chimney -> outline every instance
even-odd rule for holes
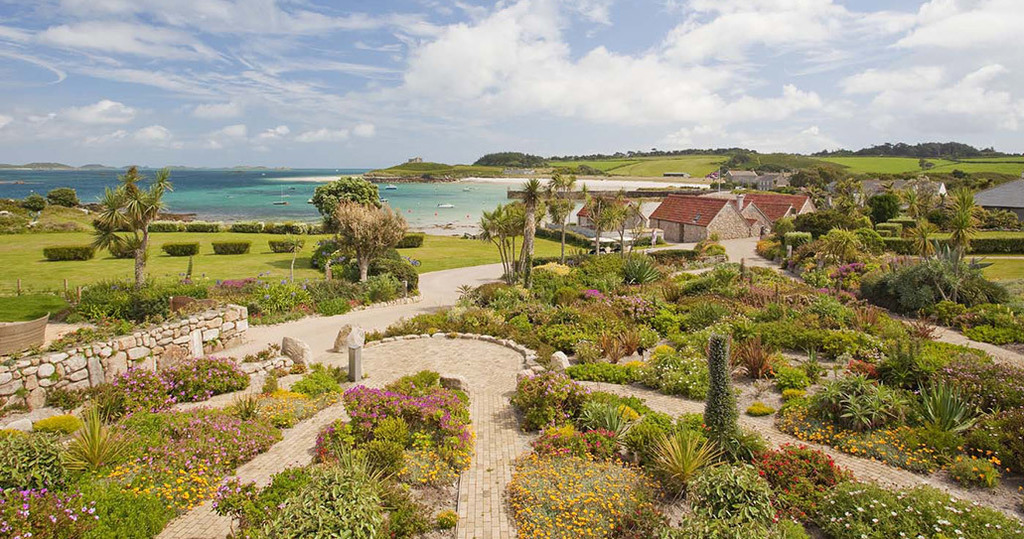
[[[741,213],[744,207],[744,202],[745,196],[742,194],[738,194],[736,198],[736,204],[737,208]]]

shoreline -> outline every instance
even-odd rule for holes
[[[662,181],[651,179],[605,179],[605,177],[592,177],[582,176],[577,179],[577,188],[584,186],[591,190],[612,191],[623,189],[666,189],[670,188],[691,189],[710,189],[709,183],[702,183],[691,179],[687,181],[681,181],[670,179]],[[504,177],[496,178],[468,177],[457,181],[461,183],[466,183],[513,186],[520,186],[531,178],[523,177]],[[543,185],[550,181],[550,177],[537,177]]]

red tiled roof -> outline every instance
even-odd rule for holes
[[[745,195],[745,200],[752,202],[767,213],[766,209],[761,205],[776,204],[785,204],[792,205],[797,212],[804,206],[808,199],[807,195],[768,194],[762,193],[752,193]]]
[[[705,227],[718,215],[725,205],[733,202],[725,199],[721,199],[679,195],[669,195],[651,215],[651,219],[657,219],[671,222],[694,225]]]
[[[789,203],[773,203],[757,202],[751,201],[751,203],[760,210],[770,221],[774,222],[781,218],[785,217],[793,206]]]
[[[757,219],[753,218],[746,218],[746,222],[747,221],[749,225],[754,225],[757,221]]]

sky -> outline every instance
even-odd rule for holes
[[[958,141],[1015,153],[1024,152],[1024,0],[345,0],[0,0],[0,162],[58,161],[70,164],[228,166],[383,167],[417,156],[436,162],[471,162],[488,151],[522,151],[546,156],[635,150],[734,147],[803,153],[892,142]]]

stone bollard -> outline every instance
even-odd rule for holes
[[[357,382],[361,381],[363,377],[362,370],[362,359],[361,355],[365,340],[365,333],[361,328],[353,327],[348,336],[348,380],[351,382]]]

